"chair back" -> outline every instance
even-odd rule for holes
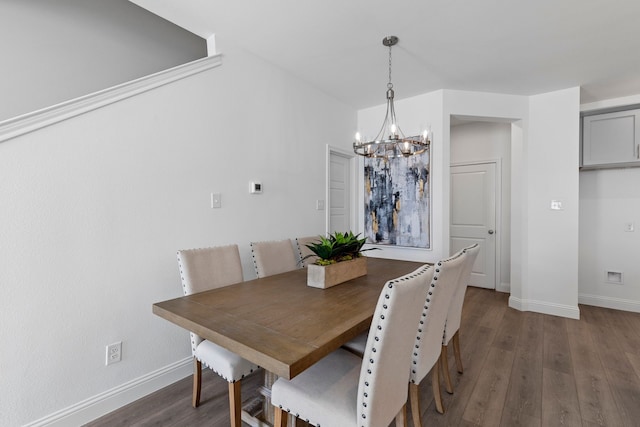
[[[223,246],[197,249],[179,250],[177,256],[178,263],[184,295],[188,295],[237,283],[244,281],[239,251],[237,245]],[[196,348],[203,338],[191,332],[192,353]]]
[[[372,321],[365,349],[359,380],[357,404],[357,425],[368,427],[387,427],[407,401],[409,374],[407,367],[410,363],[412,347],[415,336],[415,328],[426,299],[433,274],[433,266],[426,265],[407,275],[387,282],[381,292]]]
[[[307,237],[300,237],[296,238],[296,243],[301,261],[302,266],[306,267],[310,264],[316,263],[315,262],[318,257],[305,245],[317,242],[320,240],[320,236],[309,236]],[[305,259],[308,255],[309,257]]]
[[[452,257],[438,262],[434,267],[433,279],[430,285],[428,295],[418,323],[411,363],[410,381],[415,384],[419,384],[435,364],[440,356],[445,323],[451,301],[459,279],[465,258],[459,253]]]
[[[457,331],[459,330],[461,322],[461,315],[465,296],[471,273],[480,248],[477,243],[462,249],[462,255],[465,259],[457,286],[450,305],[446,320],[444,335],[442,344],[447,345]]]
[[[252,256],[257,277],[261,278],[290,271],[300,268],[291,240],[285,239],[286,240],[255,242],[251,242]]]

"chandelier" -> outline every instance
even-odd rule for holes
[[[426,129],[422,135],[406,137],[401,130],[397,122],[394,106],[394,95],[393,84],[391,80],[392,58],[392,47],[398,43],[398,37],[394,36],[386,36],[381,43],[389,48],[389,81],[387,84],[386,99],[386,114],[381,128],[379,132],[373,140],[363,140],[359,132],[356,135],[353,145],[354,152],[359,155],[372,158],[382,158],[386,159],[400,157],[407,157],[425,152],[430,144],[429,133]]]

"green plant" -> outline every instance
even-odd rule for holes
[[[356,235],[349,231],[344,233],[336,232],[326,237],[319,236],[319,241],[314,243],[307,244],[306,247],[310,249],[318,258],[315,263],[318,265],[328,265],[343,261],[351,260],[360,256],[362,251],[373,250],[378,248],[361,249],[366,242],[366,238],[359,239],[360,234]],[[315,255],[307,255],[304,259],[314,256]]]

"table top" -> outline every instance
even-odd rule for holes
[[[306,285],[306,268],[267,277],[153,304],[153,313],[231,351],[281,377],[291,379],[328,354],[369,328],[380,292],[386,281],[408,274],[420,267],[422,263],[368,257],[368,274],[327,289],[312,288]]]

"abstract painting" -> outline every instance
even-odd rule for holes
[[[364,231],[369,243],[424,248],[430,248],[431,238],[430,155],[430,149],[424,153],[409,157],[394,158],[387,160],[380,158],[365,158],[364,169],[365,197],[365,212]]]

